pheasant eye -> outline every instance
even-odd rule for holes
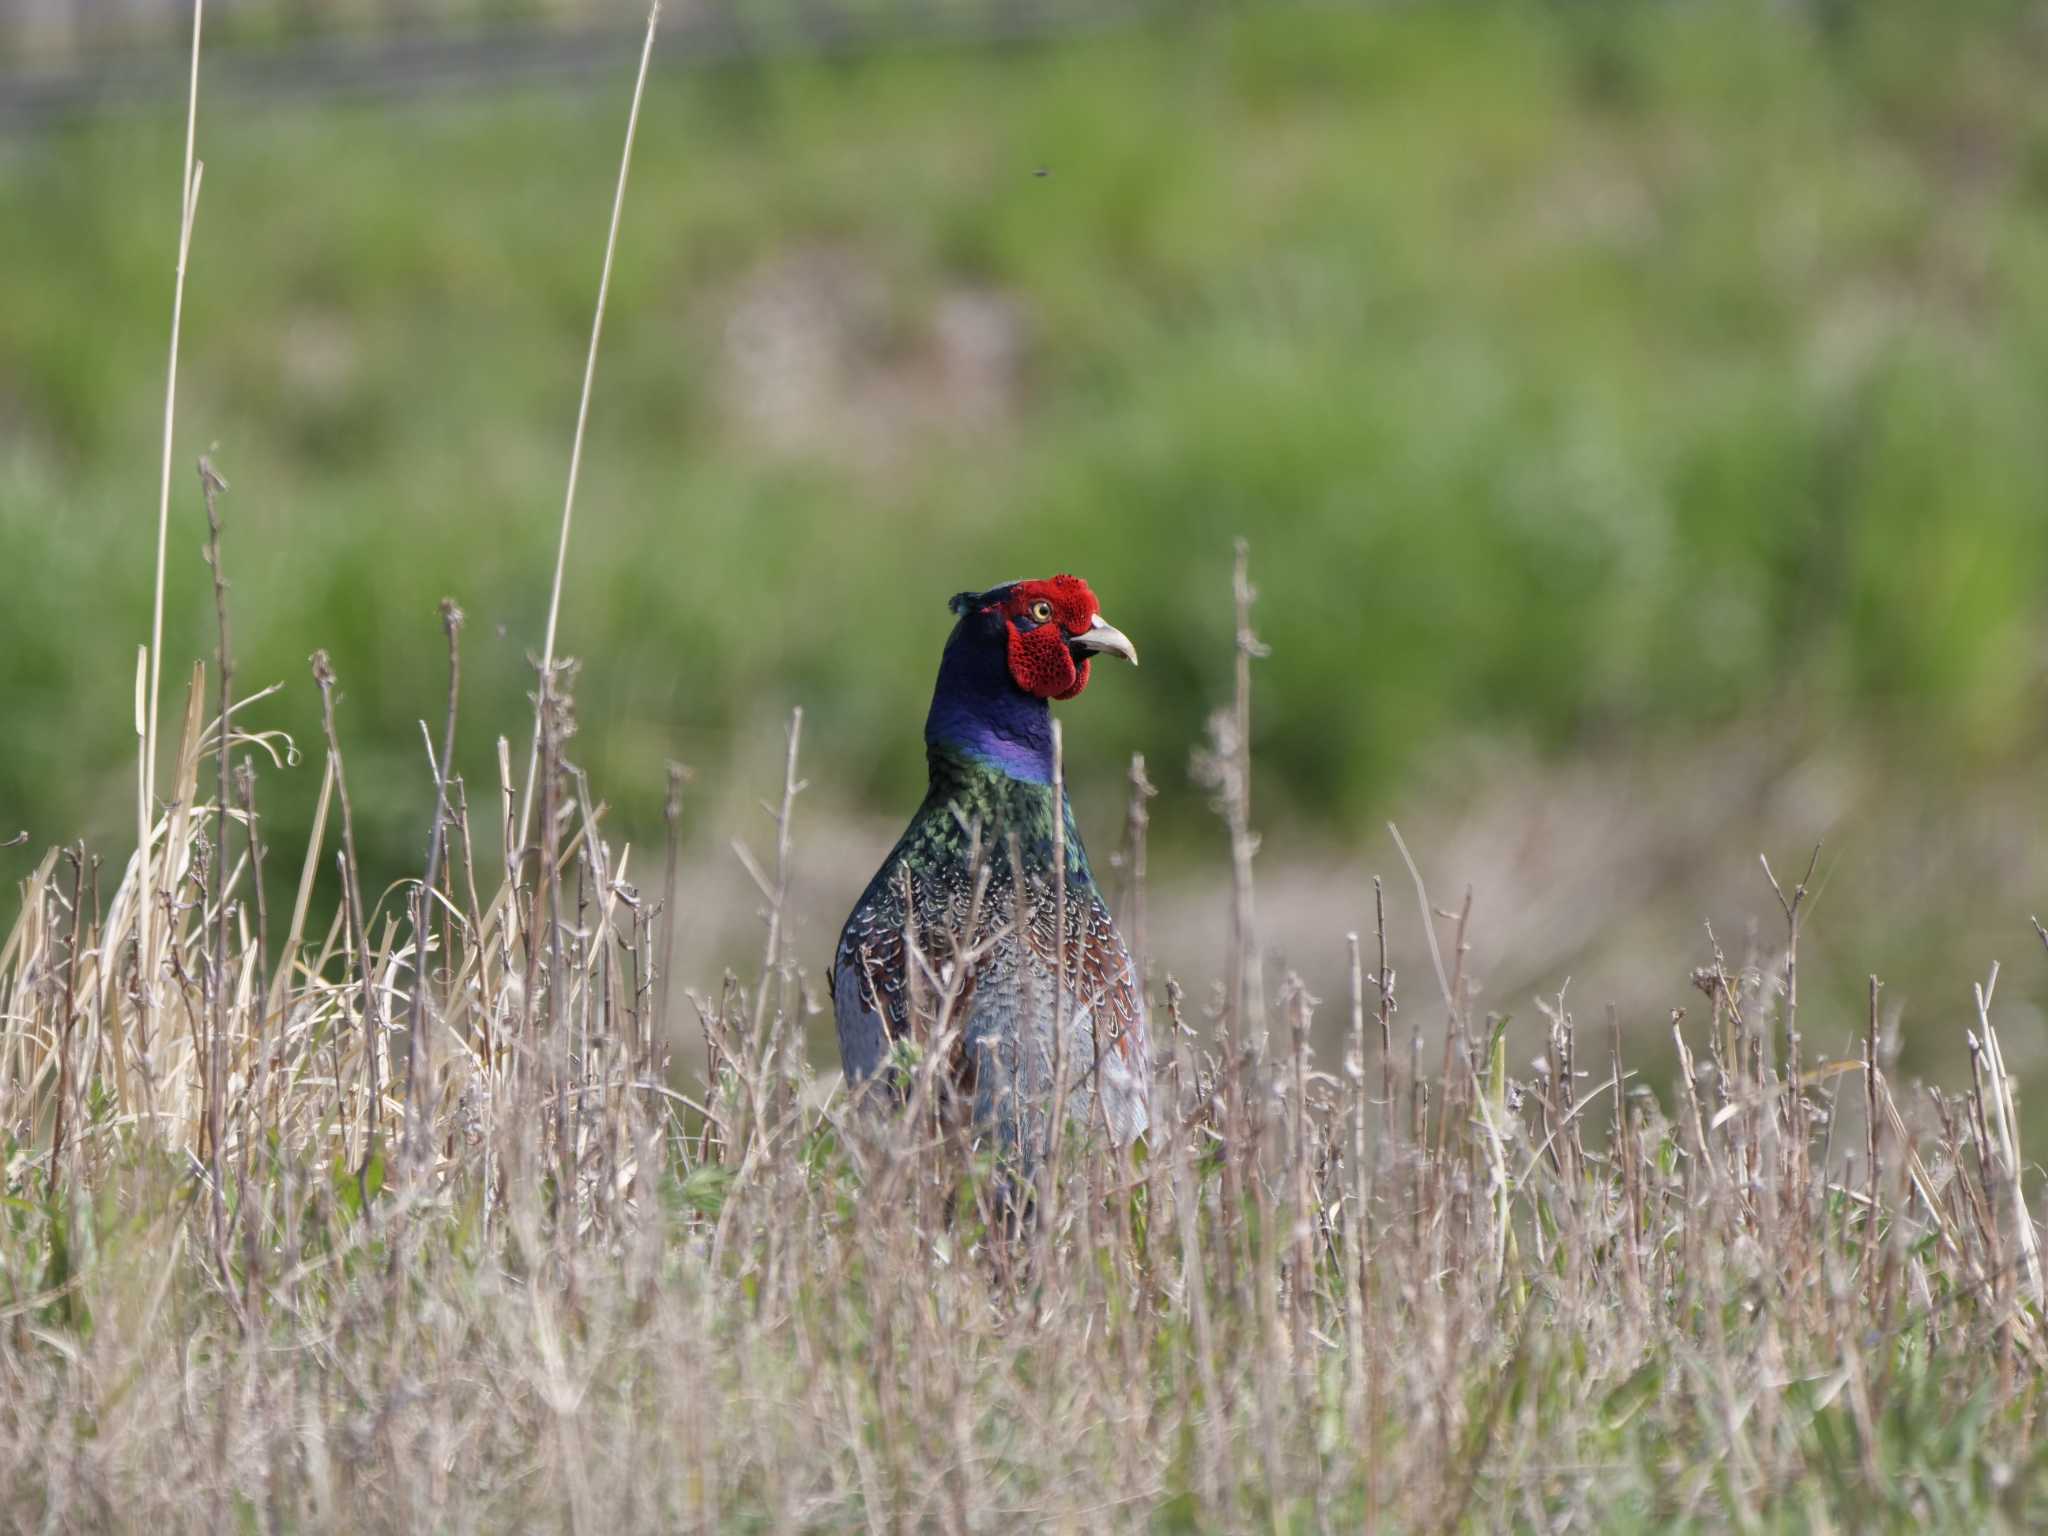
[[[1028,614],[1034,623],[1041,624],[1048,622],[1053,616],[1053,606],[1048,600],[1040,599],[1031,604]]]

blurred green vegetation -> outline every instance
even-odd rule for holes
[[[585,660],[576,756],[643,839],[658,815],[666,758],[770,778],[763,721],[806,707],[809,777],[838,802],[900,808],[922,769],[918,728],[952,590],[1062,568],[1086,574],[1146,662],[1098,681],[1072,738],[1078,773],[1104,783],[1130,748],[1177,766],[1227,686],[1229,537],[1252,536],[1268,667],[1257,713],[1265,814],[1339,832],[1368,824],[1448,740],[1496,734],[1564,753],[1775,718],[1817,738],[1849,731],[1921,775],[2005,771],[2040,750],[2048,491],[2039,397],[2048,366],[2048,44],[2038,9],[1735,5],[1220,9],[1171,25],[1038,46],[660,71],[650,86],[618,253],[565,595],[561,649]],[[332,652],[361,841],[386,874],[417,863],[429,797],[417,719],[438,720],[444,683],[435,601],[450,593],[468,610],[463,766],[480,801],[499,730],[522,739],[628,83],[607,88],[297,108],[205,97],[179,412],[164,716],[175,720],[180,662],[214,646],[194,456],[209,445],[233,488],[223,504],[240,680],[290,684],[265,717],[316,740],[308,651]],[[37,844],[132,826],[131,669],[146,632],[181,119],[169,106],[0,145],[0,542],[12,569],[0,615],[0,833],[25,825]],[[310,787],[269,799],[280,840],[310,812]]]

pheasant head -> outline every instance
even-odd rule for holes
[[[928,745],[965,751],[1016,778],[1049,782],[1051,763],[1049,702],[1072,700],[1088,686],[1093,657],[1108,653],[1137,664],[1136,648],[1129,638],[1102,617],[1099,603],[1084,579],[1061,573],[1048,579],[1021,581],[955,596],[950,605],[958,618],[942,659],[925,733]]]

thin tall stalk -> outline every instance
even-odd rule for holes
[[[560,605],[587,422],[618,236],[641,104],[661,11],[661,0],[652,0],[630,108],[609,225],[573,437],[556,558],[552,578],[541,665],[542,676],[551,675],[555,663]],[[529,834],[533,807],[535,778],[541,751],[541,723],[537,712],[519,822],[517,845],[523,847]]]
[[[1241,538],[1235,541],[1233,574],[1234,628],[1234,690],[1229,751],[1233,759],[1231,786],[1224,805],[1229,834],[1232,866],[1231,944],[1229,990],[1234,1023],[1241,1041],[1263,1028],[1265,1004],[1251,868],[1258,841],[1251,828],[1252,806],[1252,661],[1269,653],[1252,628],[1251,608],[1256,594],[1249,580],[1249,543]]]
[[[365,1127],[360,1170],[366,1170],[374,1154],[381,1121],[382,1086],[379,1065],[384,1033],[376,971],[373,965],[361,888],[361,862],[356,850],[353,811],[347,788],[344,764],[334,718],[335,676],[325,650],[315,651],[310,664],[321,696],[322,719],[332,779],[341,808],[342,842],[339,859],[344,901],[343,913],[356,966],[357,989],[361,1006],[359,1042],[366,1089],[363,1100]]]
[[[209,1010],[204,1118],[206,1155],[209,1160],[216,1227],[216,1250],[220,1246],[223,1215],[220,1176],[221,1119],[225,1109],[224,1041],[228,1025],[227,974],[229,903],[229,781],[231,694],[234,671],[225,577],[221,556],[218,496],[228,488],[205,455],[197,463],[208,523],[207,557],[212,576],[218,636],[217,666],[218,684],[214,849],[209,871],[212,941],[208,965]]]
[[[181,177],[180,220],[166,379],[150,643],[146,648],[147,676],[146,709],[138,709],[141,759],[138,790],[137,857],[140,875],[136,911],[137,960],[144,1034],[150,1029],[156,1007],[155,888],[151,854],[155,814],[165,583],[179,355],[187,265],[204,164],[195,159],[200,50],[205,0],[194,0],[185,138]]]
[[[406,1096],[407,1100],[406,1152],[409,1165],[421,1155],[425,1117],[419,1105],[419,1076],[424,1055],[430,1083],[432,1070],[431,1042],[427,1037],[428,947],[432,907],[441,874],[449,813],[448,785],[452,774],[461,681],[460,633],[465,615],[452,598],[444,598],[439,608],[448,648],[448,689],[441,752],[434,762],[435,796],[423,879],[415,895],[414,918],[415,969],[407,1050]]]

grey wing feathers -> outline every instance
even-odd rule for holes
[[[842,953],[835,963],[831,979],[838,1036],[845,1075],[850,1086],[878,1073],[888,1057],[888,1036],[881,1013],[871,1004],[865,979],[860,975],[858,958]]]
[[[850,1085],[880,1072],[888,1059],[891,1039],[902,1032],[903,931],[887,900],[877,902],[873,886],[869,894],[848,918],[839,942],[832,973],[835,1017],[845,1075]]]

